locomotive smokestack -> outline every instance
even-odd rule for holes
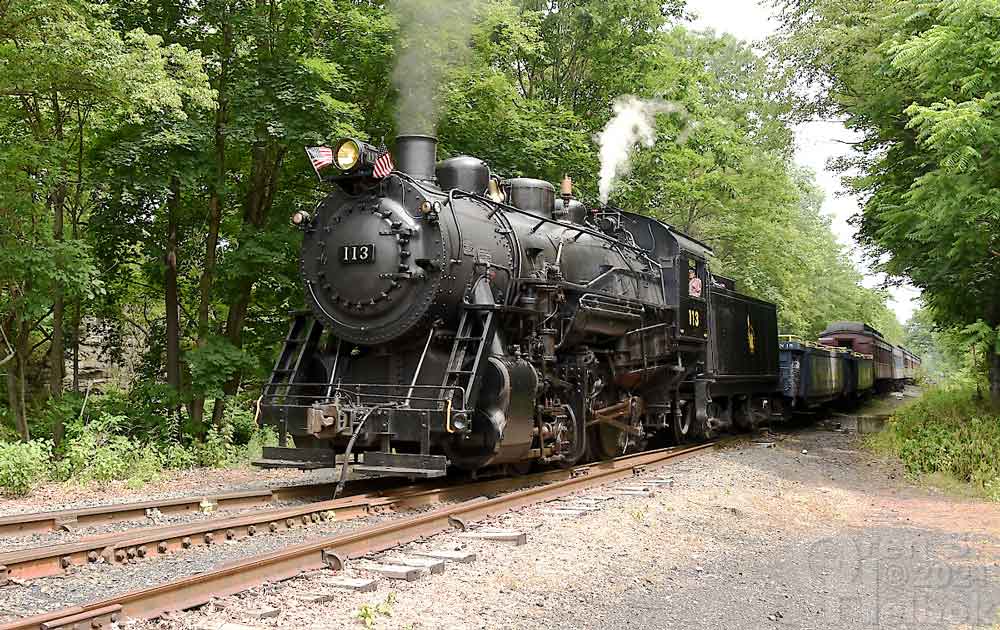
[[[408,174],[418,180],[435,181],[436,154],[437,140],[434,136],[415,134],[406,134],[397,136],[395,153],[398,170]]]

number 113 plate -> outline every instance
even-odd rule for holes
[[[339,259],[342,264],[370,264],[375,262],[375,246],[372,242],[366,244],[357,244],[345,245],[340,247]]]

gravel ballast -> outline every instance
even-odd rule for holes
[[[600,510],[573,517],[552,513],[553,503],[521,509],[488,524],[527,532],[528,544],[520,546],[474,541],[449,533],[377,556],[381,560],[414,549],[462,548],[479,554],[472,564],[449,564],[445,572],[412,582],[380,581],[375,593],[334,591],[323,581],[334,573],[324,572],[258,588],[167,619],[132,624],[134,628],[215,628],[230,622],[265,628],[364,628],[363,616],[377,628],[774,628],[826,629],[994,627],[1000,603],[1000,505],[951,497],[905,482],[898,467],[877,460],[860,448],[857,436],[816,429],[802,429],[778,436],[770,447],[748,441],[646,473],[645,478],[672,476],[673,486],[661,485],[653,497],[619,497],[599,503]],[[108,593],[108,583],[133,587],[192,573],[288,542],[332,533],[309,527],[287,537],[259,539],[250,550],[242,543],[180,553],[168,560],[110,568],[85,567],[63,577],[0,588],[0,615],[13,615],[81,602]],[[332,600],[316,604],[301,597],[334,592]],[[607,489],[594,489],[582,496],[607,495]],[[329,527],[362,526],[371,520]]]

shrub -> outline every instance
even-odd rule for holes
[[[231,401],[226,405],[226,409],[223,417],[223,425],[232,427],[232,439],[235,444],[249,444],[251,440],[255,438],[258,432],[258,426],[254,412],[243,405]]]
[[[195,468],[198,463],[197,457],[193,450],[182,445],[176,442],[172,442],[162,446],[162,461],[164,468],[178,470],[183,470]]]
[[[139,488],[146,484],[157,480],[164,467],[160,449],[155,445],[147,445],[135,457],[130,467],[128,479],[128,486],[134,489]]]
[[[223,468],[233,466],[241,462],[241,449],[233,443],[233,428],[224,424],[221,428],[213,427],[209,430],[204,441],[194,445],[194,452],[199,466]]]
[[[1000,451],[1000,416],[985,403],[976,400],[967,388],[929,390],[920,400],[896,413],[888,423],[886,431],[874,438],[872,444],[876,449],[898,455],[911,475],[942,473],[969,484],[993,499],[1000,500],[1000,460],[997,456]]]
[[[60,466],[60,473],[66,479],[81,481],[98,481],[103,482],[127,478],[134,463],[143,450],[142,446],[121,434],[128,421],[127,417],[104,414],[97,419],[85,424],[74,424],[68,428],[64,462]]]
[[[51,442],[36,439],[35,441],[4,444],[0,444],[0,489],[5,494],[12,496],[20,496],[27,495],[39,483],[48,478],[51,472]]]

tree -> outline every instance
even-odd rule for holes
[[[807,67],[816,85],[821,86],[819,108],[843,117],[849,127],[863,134],[854,165],[862,174],[851,182],[865,202],[859,226],[862,242],[892,276],[907,277],[924,292],[924,299],[941,327],[964,327],[980,322],[991,332],[988,346],[990,391],[994,405],[1000,407],[1000,247],[1000,153],[996,149],[1000,135],[1000,116],[996,96],[1000,88],[1000,64],[994,50],[1000,35],[1000,10],[994,3],[971,0],[945,0],[936,4],[904,0],[847,4],[821,0],[788,3],[785,13],[786,34],[781,49],[788,61]]]
[[[162,41],[141,31],[120,32],[114,29],[95,4],[62,0],[46,0],[30,3],[14,2],[0,6],[0,162],[5,166],[5,222],[0,228],[11,243],[4,251],[4,326],[13,342],[15,359],[7,382],[10,408],[23,437],[28,438],[23,377],[32,350],[49,342],[51,395],[58,396],[62,392],[65,355],[63,335],[66,299],[77,305],[73,324],[79,324],[79,302],[101,288],[88,248],[78,231],[89,200],[87,148],[96,130],[112,127],[120,121],[135,120],[150,112],[179,111],[186,96],[206,97],[199,82],[200,61],[181,48],[162,46]],[[47,329],[41,342],[31,345],[31,334]],[[68,239],[64,225],[68,209],[72,228]],[[53,431],[57,443],[61,435],[61,423]]]

